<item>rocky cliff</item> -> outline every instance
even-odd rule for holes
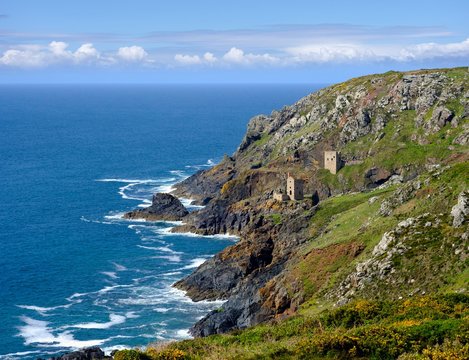
[[[148,207],[142,209],[138,209],[124,214],[124,218],[129,219],[145,219],[151,221],[156,221],[160,220],[169,221],[178,221],[189,214],[189,213],[179,199],[170,194],[164,193],[158,193],[153,195],[152,200],[152,204]]]
[[[436,292],[455,285],[462,280],[450,272],[467,270],[464,264],[468,249],[461,245],[467,237],[467,213],[458,210],[457,222],[461,227],[452,227],[451,210],[468,187],[469,103],[469,76],[467,68],[406,72],[392,72],[355,79],[323,89],[268,115],[256,116],[249,122],[247,132],[235,154],[210,169],[198,173],[177,185],[175,195],[195,198],[204,208],[187,216],[184,225],[175,231],[192,231],[204,234],[229,233],[240,235],[240,241],[201,265],[193,274],[175,284],[195,300],[227,299],[222,308],[209,314],[191,329],[194,336],[203,336],[251,326],[269,320],[293,314],[305,304],[314,301],[343,304],[358,296],[403,297],[402,289],[411,284],[414,292]],[[321,203],[314,206],[310,195],[303,201],[279,202],[272,200],[272,192],[285,184],[287,171],[305,182],[305,194],[315,194]],[[335,176],[324,169],[323,153],[327,150],[339,151],[344,165]],[[453,246],[439,250],[442,261],[432,261],[429,249],[436,249],[440,240]],[[425,275],[412,274],[419,261],[428,264]],[[427,275],[443,264],[439,274]],[[392,293],[382,290],[382,286],[393,289]]]
[[[191,333],[197,337],[246,328],[264,322],[287,317],[303,309],[346,304],[357,298],[398,300],[410,296],[452,291],[467,292],[467,278],[468,200],[469,178],[469,74],[466,68],[415,71],[406,73],[392,72],[359,78],[325,88],[271,114],[255,116],[249,123],[246,134],[236,152],[211,169],[200,171],[177,185],[173,195],[193,198],[205,207],[190,214],[174,196],[156,193],[149,208],[128,213],[129,218],[139,217],[154,220],[184,220],[184,224],[173,230],[212,234],[227,233],[240,235],[240,240],[204,263],[190,275],[175,284],[195,301],[219,299],[227,300],[221,308],[210,313],[193,326]],[[287,173],[304,182],[305,200],[279,202],[273,199],[273,191],[285,186]],[[335,175],[324,169],[324,151],[333,150],[340,152],[342,167]]]

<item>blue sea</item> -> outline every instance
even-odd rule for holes
[[[220,306],[221,302],[194,302],[170,285],[192,272],[201,263],[238,239],[227,236],[204,237],[168,233],[174,223],[125,221],[121,217],[122,213],[140,206],[148,206],[152,193],[170,190],[172,185],[199,170],[207,168],[220,161],[224,154],[232,154],[242,139],[249,118],[259,113],[269,113],[319,88],[313,85],[5,85],[0,89],[0,359],[37,359],[96,344],[106,350],[146,345],[151,342],[189,337],[188,328],[209,311]]]

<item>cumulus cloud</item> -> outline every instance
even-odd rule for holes
[[[400,62],[424,60],[442,58],[469,58],[469,38],[460,42],[444,44],[430,43],[419,44],[403,47],[393,45],[383,46],[356,44],[311,44],[295,47],[285,49],[285,52],[291,56],[289,60],[293,62],[335,63],[362,61],[396,61]]]
[[[252,64],[274,64],[279,62],[278,58],[266,53],[264,54],[254,54],[250,53],[246,54],[243,50],[235,47],[232,47],[228,52],[223,55],[223,60],[229,63],[249,65]]]
[[[118,49],[117,56],[123,60],[125,61],[132,62],[141,62],[147,59],[148,55],[148,53],[142,47],[138,46],[131,46],[129,47],[122,47]]]
[[[344,62],[358,60],[365,60],[373,58],[378,59],[379,55],[372,49],[357,45],[351,44],[315,44],[311,45],[307,45],[289,48],[285,51],[292,56],[290,60],[294,62],[314,62],[318,63],[337,62]]]
[[[202,56],[196,55],[190,55],[178,54],[174,56],[174,60],[181,65],[212,65],[217,64],[222,66],[225,65],[245,65],[268,64],[278,63],[281,60],[269,54],[258,54],[246,53],[241,49],[233,47],[225,53],[219,58],[210,52],[205,52]]]
[[[469,38],[459,42],[445,43],[419,43],[404,46],[396,43],[376,45],[378,43],[354,42],[326,42],[316,39],[314,43],[310,39],[302,44],[283,48],[274,48],[263,50],[256,50],[248,47],[249,52],[239,47],[226,47],[220,50],[215,49],[199,53],[192,51],[190,55],[183,52],[177,53],[159,50],[158,54],[150,54],[141,46],[129,46],[121,47],[113,52],[101,52],[91,43],[85,43],[79,46],[75,50],[71,49],[68,43],[60,41],[53,41],[46,45],[17,45],[5,50],[0,56],[0,66],[31,68],[58,65],[81,66],[107,66],[123,64],[132,64],[132,66],[154,64],[162,64],[171,67],[175,64],[179,66],[239,67],[246,66],[252,67],[261,66],[294,66],[298,64],[337,64],[363,62],[403,62],[422,61],[436,59],[445,60],[449,59],[464,60],[469,59]]]
[[[207,52],[203,55],[203,59],[208,63],[214,63],[218,61],[219,60],[215,57],[213,53]]]
[[[46,46],[32,45],[22,45],[15,48],[6,50],[0,57],[0,65],[25,68],[38,67],[45,67],[59,64],[80,65],[112,65],[120,62],[145,62],[148,56],[147,52],[141,47],[137,46],[123,47],[119,48],[116,54],[103,54],[90,43],[83,44],[74,51],[69,50],[69,44],[64,42],[57,41],[53,41]]]
[[[469,58],[469,37],[463,41],[456,43],[441,44],[435,43],[428,43],[420,44],[404,48],[400,52],[395,58],[398,60],[408,61],[413,60],[420,60],[431,59],[441,57],[454,57]]]
[[[190,65],[201,64],[201,58],[197,55],[192,55],[194,56],[189,55],[177,54],[174,58],[176,62],[177,62],[184,65]]]

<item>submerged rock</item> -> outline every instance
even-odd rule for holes
[[[182,203],[175,197],[170,194],[164,193],[158,193],[152,196],[152,205],[146,208],[132,211],[125,214],[123,218],[130,219],[139,219],[156,220],[177,221],[189,214],[189,213]]]

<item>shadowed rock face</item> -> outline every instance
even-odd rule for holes
[[[105,353],[98,347],[91,347],[64,354],[63,356],[49,358],[49,360],[94,360],[109,359],[113,358],[109,356],[105,356]],[[40,360],[42,359],[37,359]]]
[[[171,221],[178,221],[190,213],[187,210],[177,198],[167,193],[158,193],[154,195],[153,194],[152,205],[146,208],[132,211],[125,214],[123,218],[132,219],[162,220]]]

